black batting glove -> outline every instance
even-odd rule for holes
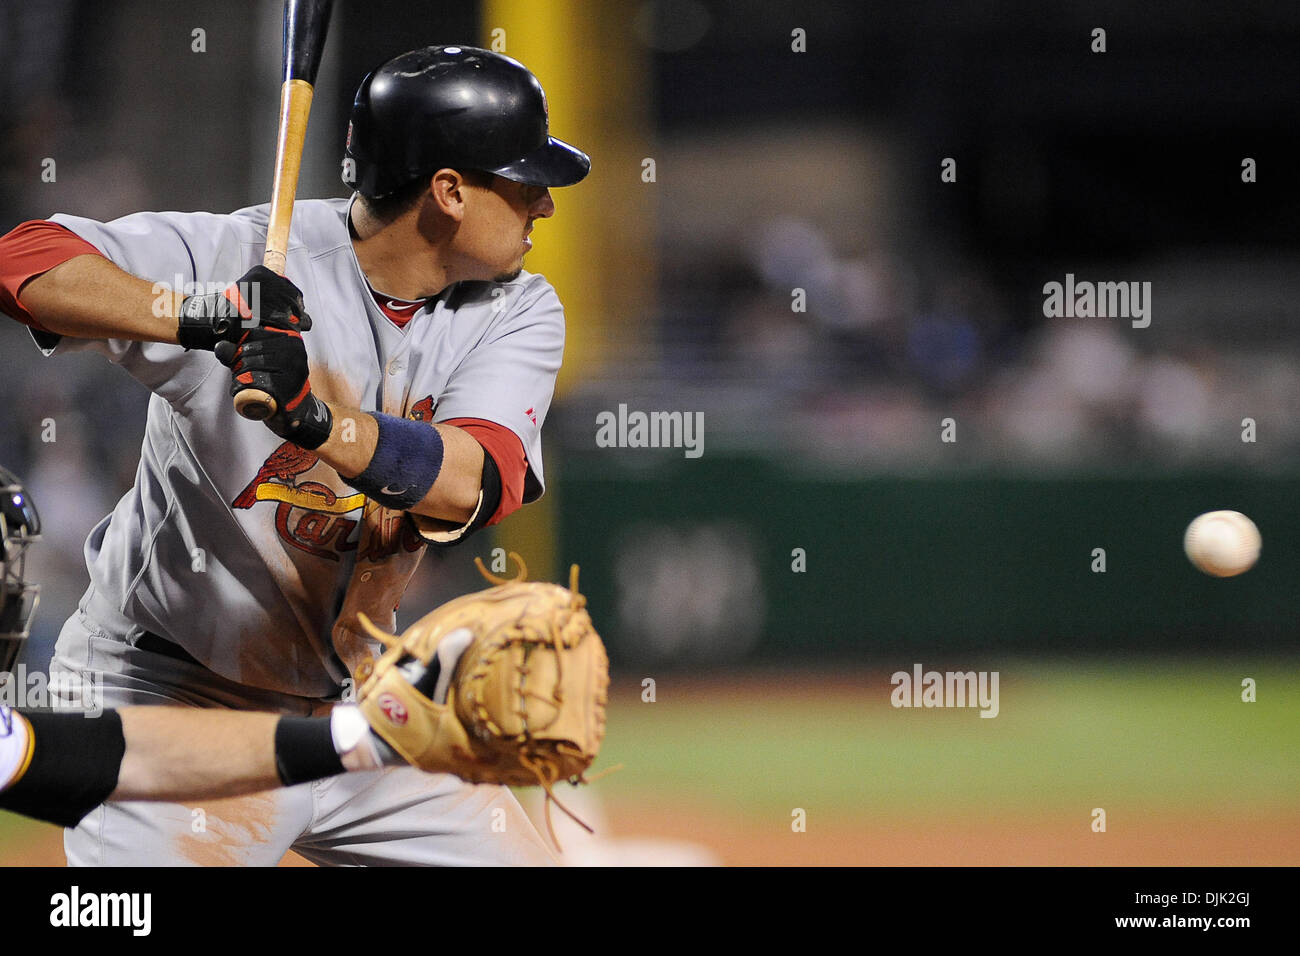
[[[276,413],[263,421],[273,433],[306,449],[316,449],[328,439],[332,428],[332,416],[327,405],[313,394],[310,387],[308,359],[302,336],[298,331],[273,328],[246,330],[238,344],[227,341],[218,342],[214,349],[217,360],[232,370],[231,398],[248,389],[258,389],[270,395],[276,403]]]
[[[257,265],[220,293],[186,296],[179,309],[177,339],[184,348],[212,351],[218,343],[224,341],[236,343],[247,330],[258,328],[284,329],[305,332],[311,328],[311,317],[306,313],[302,294],[293,283],[264,266]]]

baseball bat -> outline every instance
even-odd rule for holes
[[[333,0],[285,0],[283,24],[283,71],[273,187],[263,265],[280,275],[284,275],[290,228],[306,132],[316,79],[326,37]],[[234,404],[239,414],[246,418],[260,421],[274,415],[277,409],[274,398],[261,389],[246,389],[235,395]]]

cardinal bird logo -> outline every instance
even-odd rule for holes
[[[328,560],[341,561],[340,553],[358,550],[358,541],[353,534],[363,515],[380,506],[361,493],[342,494],[329,485],[315,480],[306,480],[304,476],[320,463],[319,456],[286,440],[268,457],[248,485],[230,502],[233,509],[251,509],[260,501],[276,502],[275,525],[278,535],[291,547]],[[423,548],[423,541],[398,511],[385,518],[387,530],[358,553],[358,559],[378,560],[402,548],[410,552]],[[408,417],[415,420],[433,422],[435,398],[430,395],[411,406]],[[353,512],[361,512],[354,518],[344,516]],[[331,480],[338,476],[331,470]]]
[[[293,486],[295,477],[315,466],[319,459],[315,453],[286,441],[267,459],[254,478],[232,503],[233,508],[249,509],[258,500],[257,493],[258,487],[273,478]]]
[[[430,395],[411,406],[408,417],[414,420],[431,422],[433,417],[433,409],[434,405],[433,396]]]
[[[360,521],[343,515],[363,510],[367,503],[366,495],[359,493],[342,496],[329,486],[318,481],[302,480],[302,476],[318,464],[320,458],[313,452],[286,441],[269,456],[249,483],[231,503],[233,509],[249,509],[261,501],[276,502],[275,527],[280,538],[294,548],[328,560],[339,561],[341,552],[354,551],[358,545],[352,534]]]

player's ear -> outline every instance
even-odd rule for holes
[[[430,186],[430,196],[438,211],[457,222],[464,220],[465,206],[468,192],[466,179],[456,170],[445,168],[439,170],[433,175]]]

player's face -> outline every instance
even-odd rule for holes
[[[467,278],[508,281],[518,276],[523,266],[523,258],[532,245],[530,235],[535,219],[551,217],[555,209],[548,187],[531,186],[494,176],[489,188],[469,186],[472,196],[457,235],[457,246]]]

